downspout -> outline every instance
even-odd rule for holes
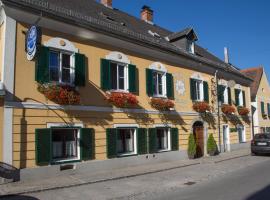
[[[217,74],[218,74],[218,70],[216,70],[215,74],[216,84],[216,88],[217,100],[217,104],[218,112],[217,110],[218,118],[218,134],[219,142],[218,140],[219,146],[219,150],[221,153],[221,137],[220,122],[220,107],[218,97],[218,79],[219,81]]]

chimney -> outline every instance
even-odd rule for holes
[[[150,10],[152,9],[148,6],[144,5],[142,8],[141,13],[141,20],[142,20],[144,21],[152,24],[153,22],[153,10]]]
[[[101,4],[102,4],[107,7],[112,8],[112,0],[101,0]]]
[[[225,63],[229,64],[229,60],[228,49],[227,47],[224,47],[224,57],[225,61],[224,59]]]

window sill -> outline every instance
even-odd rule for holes
[[[168,149],[165,149],[167,150],[158,150],[157,153],[159,153],[170,152],[172,150]]]
[[[161,95],[153,95],[152,98],[160,98],[167,99],[167,96]]]
[[[129,91],[125,90],[108,90],[108,92],[115,93],[113,92],[118,93],[131,93]]]
[[[117,157],[122,157],[135,156],[139,154],[135,153],[124,153],[122,154],[117,154]]]
[[[73,159],[61,160],[54,160],[50,163],[53,165],[63,164],[67,163],[71,163],[75,162],[73,163],[77,162],[81,162],[81,160],[77,158]]]

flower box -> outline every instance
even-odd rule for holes
[[[65,105],[70,105],[79,104],[80,102],[80,94],[74,89],[76,88],[66,85],[61,85],[50,83],[46,84],[39,84],[38,87],[38,91],[45,95],[46,98],[58,104]]]
[[[210,105],[206,102],[194,102],[193,106],[193,110],[199,113],[204,113],[208,111],[209,113],[211,110]]]
[[[244,116],[248,115],[250,112],[250,110],[248,108],[244,107],[238,107],[238,111],[239,115]]]
[[[265,113],[262,114],[263,119],[267,119],[268,115]]]
[[[137,98],[134,94],[130,93],[118,92],[108,92],[107,94],[106,92],[106,97],[107,101],[111,103],[113,105],[117,107],[123,108],[128,107],[130,107],[137,106],[139,102],[138,102]]]
[[[225,115],[232,114],[236,113],[236,108],[234,106],[226,104],[223,104],[221,108],[222,111]]]
[[[171,110],[173,109],[175,105],[173,101],[169,99],[161,98],[151,98],[151,102],[150,103],[152,107],[158,110],[162,111]]]

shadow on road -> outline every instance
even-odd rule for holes
[[[13,196],[3,197],[0,196],[0,200],[40,200],[34,197],[27,196],[21,195],[11,195]]]
[[[268,185],[268,186],[261,190],[253,194],[246,199],[247,200],[265,200],[269,199],[270,195],[270,185]]]

